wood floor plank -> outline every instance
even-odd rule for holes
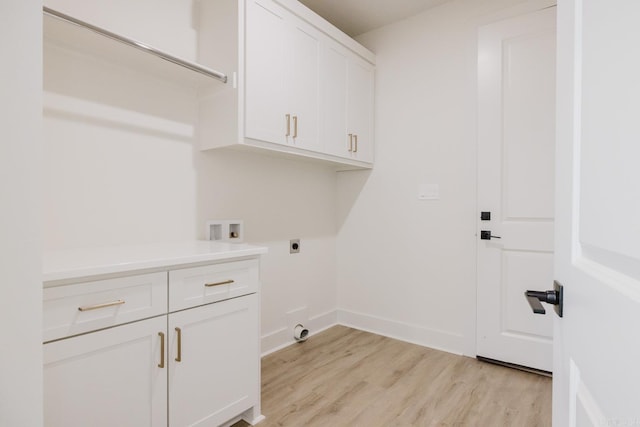
[[[382,427],[391,426],[472,426],[477,427],[492,426],[542,427],[551,425],[551,378],[502,367],[341,326],[336,326],[312,337],[305,343],[293,345],[262,358],[262,407],[266,420],[260,423],[260,427],[291,426],[329,427],[352,426]],[[239,422],[233,427],[246,427],[247,423]]]

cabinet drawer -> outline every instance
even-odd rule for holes
[[[43,341],[48,341],[163,314],[167,313],[167,272],[154,273],[54,287],[44,289],[43,314]]]
[[[257,292],[259,281],[259,260],[246,260],[178,270],[169,271],[169,311],[174,311],[222,300]]]

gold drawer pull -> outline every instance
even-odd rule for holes
[[[297,116],[293,116],[293,124],[294,128],[293,133],[293,137],[294,139],[298,137],[298,118]]]
[[[286,132],[285,136],[290,136],[291,120],[291,116],[290,114],[287,114],[285,115],[286,119]]]
[[[157,366],[160,368],[164,368],[165,366],[165,334],[162,332],[157,333],[160,337],[160,345],[161,349],[160,362]]]
[[[203,286],[208,287],[212,287],[219,286],[223,285],[230,284],[234,283],[234,280],[226,280],[224,281],[212,283],[207,283]]]
[[[87,306],[78,307],[78,310],[82,312],[94,310],[108,307],[125,304],[125,300],[117,300],[115,301],[98,304]]]
[[[181,354],[181,350],[182,346],[181,341],[181,329],[178,327],[176,327],[175,330],[177,334],[177,355],[175,359],[176,362],[180,362],[182,361]]]

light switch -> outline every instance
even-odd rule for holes
[[[418,199],[421,200],[437,200],[440,198],[439,189],[439,184],[420,184]]]

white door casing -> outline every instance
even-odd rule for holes
[[[640,128],[638,124],[640,89],[640,51],[637,45],[640,38],[640,3],[636,0],[563,0],[558,4],[558,47],[556,227],[555,278],[564,285],[564,317],[553,320],[556,343],[554,350],[553,420],[554,426],[640,426],[640,367],[640,342],[638,330],[640,323],[640,177]]]
[[[492,359],[547,371],[552,371],[552,309],[544,316],[534,314],[524,296],[526,289],[536,290],[551,289],[553,281],[555,99],[555,6],[485,25],[479,29],[478,56],[478,203],[477,355]],[[480,240],[481,230],[489,231],[502,239]],[[491,212],[491,220],[480,220],[480,211]]]

